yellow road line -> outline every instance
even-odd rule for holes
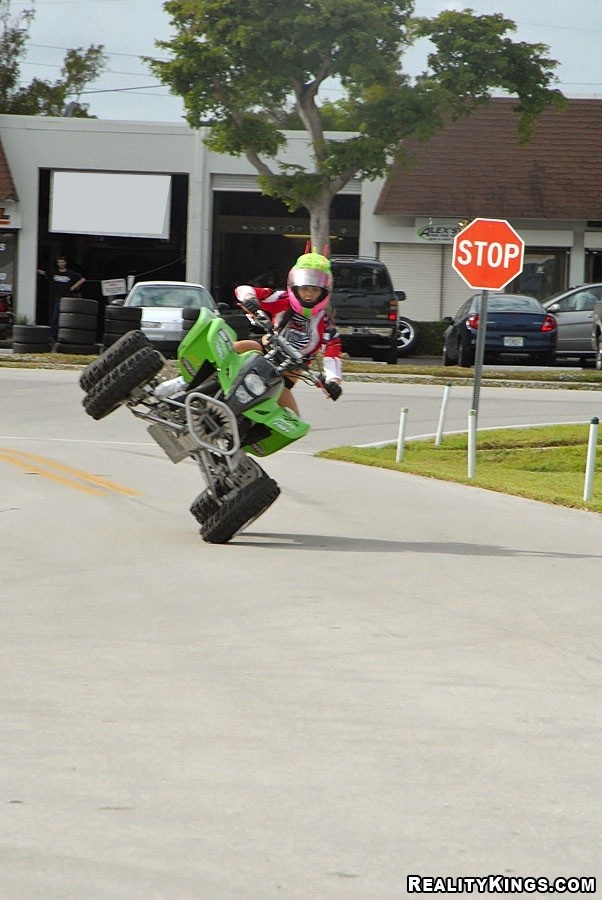
[[[50,459],[23,451],[12,450],[4,447],[0,447],[0,458],[8,463],[33,472],[49,479],[89,494],[102,495],[106,490],[130,496],[141,496],[140,492],[118,484],[102,477],[71,467]],[[64,473],[72,478],[65,477],[55,474],[52,470]],[[105,490],[99,490],[92,485],[97,485]],[[72,479],[81,479],[84,483],[77,481]]]

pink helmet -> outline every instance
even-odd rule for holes
[[[300,256],[289,273],[287,283],[289,303],[294,311],[308,318],[316,315],[326,308],[331,296],[333,281],[330,263],[327,257],[312,251]],[[305,286],[311,286],[320,288],[320,296],[314,301],[301,300],[298,289]]]

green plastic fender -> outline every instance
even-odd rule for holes
[[[224,393],[228,393],[246,359],[259,351],[250,351],[240,354],[232,346],[237,338],[236,333],[223,319],[210,310],[203,308],[194,324],[180,344],[177,351],[178,367],[181,375],[188,384],[192,381],[197,371],[208,361],[217,372],[219,381]],[[278,405],[276,398],[272,397],[243,413],[245,417],[265,425],[270,429],[270,435],[258,442],[244,447],[245,452],[258,456],[267,456],[303,437],[310,430],[310,426],[293,412]]]

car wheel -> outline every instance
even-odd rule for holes
[[[475,357],[475,352],[473,348],[467,346],[460,342],[458,350],[458,366],[469,368],[474,365]]]
[[[595,368],[598,370],[602,370],[602,334],[599,334],[597,340],[597,348],[595,362]]]
[[[418,333],[415,324],[410,320],[406,318],[399,318],[398,323],[399,330],[397,340],[397,356],[405,356],[409,354],[417,343],[418,337]]]
[[[458,364],[458,360],[450,357],[446,348],[444,348],[443,353],[443,366],[447,367],[450,366],[454,366]]]
[[[381,348],[375,349],[372,353],[372,360],[376,362],[384,362],[390,365],[395,365],[397,362],[398,353],[395,345],[388,348]]]

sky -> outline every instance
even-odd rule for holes
[[[35,77],[51,81],[58,78],[66,49],[103,44],[108,58],[106,70],[80,99],[88,104],[90,114],[105,119],[184,123],[184,110],[180,99],[171,95],[166,87],[160,84],[140,59],[142,55],[163,56],[153,42],[171,37],[170,19],[163,9],[163,0],[34,0],[35,18],[31,26],[27,52],[21,69],[22,83],[28,83]],[[569,4],[555,4],[547,0],[474,0],[463,3],[456,0],[415,0],[415,14],[433,17],[444,9],[461,9],[469,7],[479,14],[500,13],[517,24],[514,40],[548,44],[550,56],[561,63],[557,71],[560,90],[568,97],[602,97],[602,72],[600,46],[602,35],[602,0],[574,0]],[[424,68],[426,47],[418,44],[405,54],[403,70],[415,76]],[[32,5],[31,1],[12,0],[11,9],[15,15]],[[337,99],[336,86],[329,87],[330,99]]]

